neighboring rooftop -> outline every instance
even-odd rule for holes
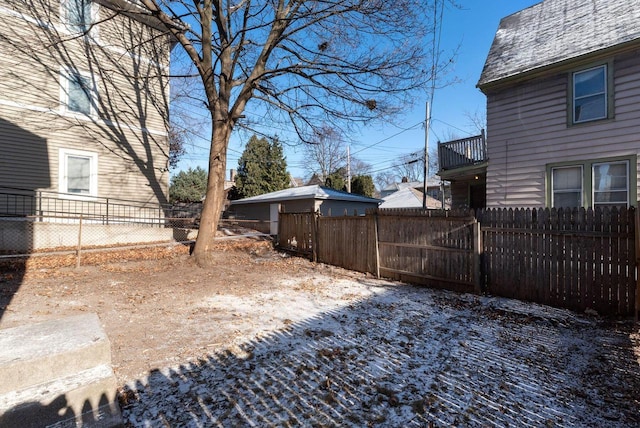
[[[316,185],[309,185],[300,187],[290,188],[257,196],[246,198],[231,202],[231,205],[238,203],[256,203],[273,202],[285,200],[306,199],[325,199],[363,202],[379,202],[381,200],[345,192],[322,186]]]
[[[640,41],[640,0],[545,0],[537,4],[502,19],[491,47],[478,85],[481,89],[485,86],[500,80],[536,70],[552,64],[564,62],[618,46]]]
[[[399,182],[393,183],[387,186],[380,190],[380,192],[383,197],[392,193],[406,188],[423,189],[424,185],[424,181],[403,181]],[[440,178],[434,177],[430,177],[427,182],[427,188],[440,187],[441,182]]]
[[[422,208],[423,204],[423,193],[415,188],[407,187],[402,188],[402,189],[390,194],[384,198],[382,204],[378,207],[383,208]],[[442,202],[428,195],[427,194],[426,199],[427,209],[438,209],[442,208]]]

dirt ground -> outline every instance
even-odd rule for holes
[[[315,265],[304,259],[273,251],[271,241],[247,239],[218,241],[214,255],[214,266],[209,269],[201,269],[193,263],[185,246],[164,246],[115,252],[97,252],[83,257],[83,267],[75,268],[75,256],[55,257],[33,257],[24,264],[0,266],[0,328],[7,328],[22,324],[90,312],[97,313],[111,342],[113,366],[120,385],[150,370],[205,356],[215,350],[233,347],[234,339],[246,333],[247,325],[239,326],[237,309],[198,304],[213,295],[236,296],[268,292],[287,275],[307,276],[321,270],[324,275],[339,271],[342,275],[355,275],[341,270],[322,265]],[[284,327],[288,320],[279,320]]]
[[[640,425],[640,336],[637,325],[515,300],[442,291],[382,280],[273,251],[271,241],[244,238],[217,241],[212,268],[195,267],[186,247],[177,245],[112,252],[98,251],[84,254],[79,269],[74,256],[35,256],[23,262],[0,263],[0,328],[90,312],[97,313],[111,342],[113,368],[118,380],[123,415],[126,427],[171,426],[589,426],[623,427]]]

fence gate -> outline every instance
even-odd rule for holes
[[[480,259],[479,225],[474,217],[468,215],[452,216],[449,211],[445,217],[444,212],[435,211],[397,210],[377,210],[378,259],[379,273],[384,277],[463,292],[480,292]]]
[[[304,255],[316,260],[316,253],[317,245],[316,241],[317,229],[317,214],[313,213],[280,213],[278,224],[278,246],[282,249]]]

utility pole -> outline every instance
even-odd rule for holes
[[[428,156],[429,142],[430,113],[430,101],[426,101],[426,106],[425,134],[424,162],[423,173],[424,178],[423,185],[423,209],[427,208],[426,199],[427,201],[427,196],[428,166],[429,160]]]
[[[351,146],[347,145],[347,181],[346,186],[348,194],[349,193],[351,193],[351,177],[350,158],[350,147]]]

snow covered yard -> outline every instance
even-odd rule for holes
[[[214,295],[198,304],[211,312],[211,322],[216,324],[216,309],[234,310],[233,322],[223,325],[238,334],[232,346],[213,350],[208,358],[154,371],[145,377],[129,383],[122,394],[123,414],[128,427],[293,426],[390,426],[511,426],[640,427],[640,339],[637,326],[623,322],[604,321],[568,311],[503,299],[464,295],[363,278],[343,279],[319,275],[290,281],[250,296]]]

